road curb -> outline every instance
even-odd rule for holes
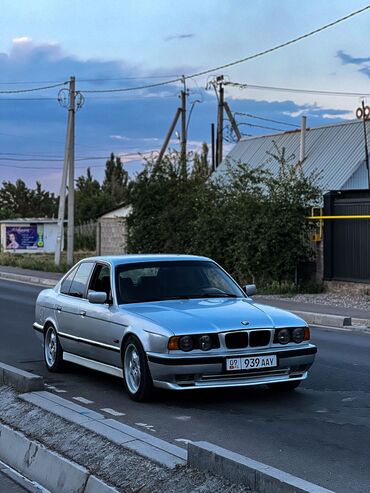
[[[58,281],[53,279],[43,278],[37,276],[33,276],[4,272],[0,272],[0,279],[16,281],[25,283],[30,284],[48,287],[50,288],[55,286]]]
[[[254,491],[261,493],[334,493],[334,492],[262,463],[253,460],[246,457],[210,443],[202,441],[203,442],[189,442],[188,447],[188,464],[192,467],[221,476],[233,482],[240,483],[246,485]]]
[[[11,386],[20,392],[26,392],[39,391],[44,389],[44,381],[43,377],[20,369],[14,367],[0,362],[0,385],[7,385]]]
[[[117,493],[119,492],[89,473],[87,469],[71,461],[48,449],[44,446],[29,439],[24,435],[19,432],[12,429],[5,425],[0,424],[0,459],[30,480],[34,481],[44,488],[55,493]]]
[[[291,310],[287,310],[300,317],[304,320],[309,324],[316,325],[321,325],[341,328],[342,327],[348,327],[352,326],[352,321],[351,317],[319,313]]]

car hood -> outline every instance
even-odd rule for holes
[[[175,334],[206,332],[210,333],[224,331],[257,328],[268,328],[296,326],[306,325],[304,321],[292,313],[266,305],[254,303],[251,299],[244,298],[232,299],[219,298],[213,299],[170,300],[158,302],[142,303],[121,305],[121,309],[133,315],[144,318],[171,331]]]

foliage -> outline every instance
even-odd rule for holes
[[[128,221],[129,233],[129,251],[152,253],[189,253],[213,257],[241,282],[255,281],[265,284],[273,280],[281,284],[285,281],[293,282],[298,263],[309,259],[311,255],[309,239],[310,223],[305,219],[310,206],[319,200],[320,192],[315,183],[317,177],[313,175],[306,177],[300,168],[287,158],[284,150],[277,149],[269,156],[277,163],[278,171],[274,176],[262,168],[256,169],[241,163],[226,166],[226,174],[209,178],[206,153],[188,160],[185,169],[178,154],[174,153],[164,158],[161,163],[148,162],[144,170],[133,184],[130,198],[133,211]]]
[[[18,179],[15,184],[8,181],[4,181],[0,190],[0,215],[1,219],[7,219],[21,217],[54,217],[57,213],[57,199],[54,194],[43,190],[40,183],[36,181],[36,188],[32,189],[28,188],[23,180]]]

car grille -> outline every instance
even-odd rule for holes
[[[256,347],[265,346],[269,344],[271,335],[270,331],[266,330],[262,330],[260,331],[252,331],[250,334],[250,346],[252,347]]]
[[[240,349],[248,347],[261,347],[266,346],[270,343],[271,333],[269,330],[254,330],[249,332],[245,331],[227,333],[225,336],[225,344],[228,349]]]
[[[248,342],[249,338],[247,332],[237,332],[233,333],[229,333],[225,335],[225,343],[227,347],[227,348],[231,349],[244,348],[248,346]]]

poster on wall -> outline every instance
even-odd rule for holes
[[[44,246],[44,228],[42,224],[37,225],[6,226],[6,250],[43,250]]]

